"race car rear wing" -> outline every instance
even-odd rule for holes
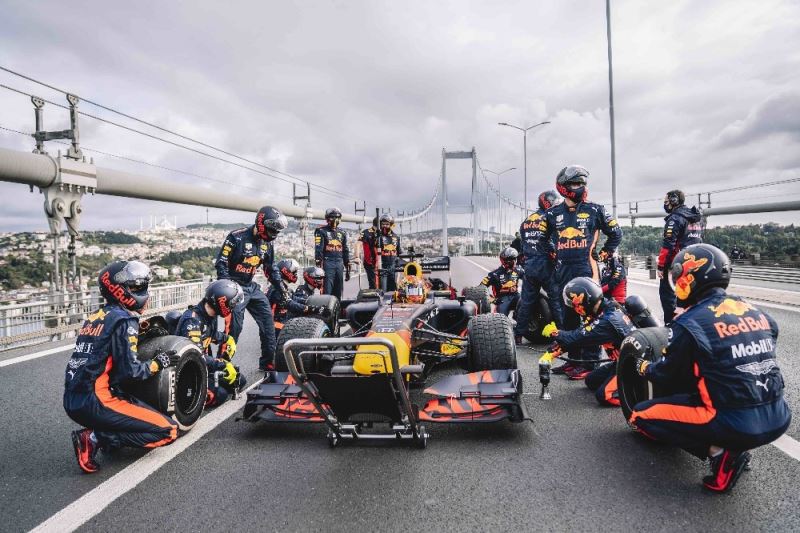
[[[419,255],[415,255],[416,259],[420,264],[424,273],[438,272],[450,270],[450,260],[449,256],[443,256],[421,257]],[[413,259],[400,256],[398,261],[395,264],[395,273],[402,273],[406,264]]]

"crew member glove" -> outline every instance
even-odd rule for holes
[[[220,354],[223,358],[229,361],[234,357],[237,347],[235,340],[232,336],[228,335],[227,338],[221,347]]]
[[[646,376],[647,368],[650,366],[651,362],[645,359],[641,358],[636,358],[635,366],[637,373],[641,376]]]
[[[558,335],[559,331],[555,323],[551,322],[544,327],[542,331],[542,336],[547,337],[553,337]]]
[[[230,361],[226,361],[225,366],[222,377],[225,382],[229,385],[233,385],[235,383],[238,373],[236,368]]]
[[[350,265],[348,264],[346,267],[344,280],[347,282],[348,281],[350,281],[351,277]]]
[[[163,351],[156,354],[150,362],[150,370],[152,374],[155,374],[166,368],[176,365],[180,359],[180,356],[174,351],[163,352]]]

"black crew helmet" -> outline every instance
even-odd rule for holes
[[[664,208],[665,212],[670,213],[675,209],[680,206],[684,205],[685,201],[685,194],[680,190],[673,190],[666,193],[664,201]]]
[[[562,297],[566,306],[572,309],[580,316],[594,316],[599,309],[599,305],[603,299],[603,294],[602,289],[598,283],[591,278],[587,277],[577,277],[566,284],[562,292]]]
[[[259,238],[267,241],[271,241],[275,239],[281,231],[285,230],[288,226],[288,220],[284,214],[279,210],[271,206],[264,206],[257,212],[255,223],[256,232]]]
[[[313,266],[309,266],[304,269],[303,274],[304,281],[310,286],[317,289],[321,289],[324,283],[325,273],[323,269],[319,267]]]
[[[556,191],[552,190],[548,190],[541,193],[538,198],[538,204],[541,209],[548,209],[552,207],[561,203],[562,199]]]
[[[290,258],[286,258],[276,262],[276,267],[283,279],[289,283],[293,283],[297,281],[300,267],[299,263],[295,260]]]
[[[714,287],[727,288],[730,282],[732,269],[730,260],[724,252],[716,247],[709,244],[702,243],[689,246],[679,251],[673,261],[669,270],[671,284],[675,291],[678,306],[686,307],[695,303]]]
[[[231,280],[225,279],[212,282],[206,289],[204,300],[215,312],[218,316],[227,317],[232,313],[234,308],[244,300],[243,290],[239,284]]]
[[[579,165],[570,165],[562,169],[557,176],[556,183],[557,190],[560,195],[574,202],[580,202],[584,201],[588,192],[586,185],[589,172],[583,167]],[[572,189],[570,185],[580,184],[580,187]]]
[[[518,251],[511,247],[506,247],[499,255],[500,263],[506,268],[513,268],[519,255]]]

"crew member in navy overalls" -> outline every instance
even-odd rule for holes
[[[553,241],[556,255],[555,277],[561,294],[568,282],[577,277],[590,277],[599,283],[599,271],[596,259],[603,261],[616,250],[622,240],[622,231],[617,221],[600,205],[586,201],[588,171],[581,166],[571,165],[561,170],[556,178],[557,190],[566,201],[548,209],[545,216],[544,229],[545,235]],[[563,329],[572,330],[579,328],[582,320],[571,308],[564,308]],[[564,365],[560,368],[570,372],[567,376],[577,379],[584,379],[595,366],[591,363],[584,363],[572,369]],[[570,358],[587,361],[600,358],[600,348],[583,348],[574,353],[570,353]],[[596,258],[595,250],[601,232],[608,237]]]
[[[350,256],[346,233],[338,228],[342,215],[341,211],[337,207],[326,209],[325,218],[327,224],[316,228],[315,233],[315,258],[316,266],[322,267],[325,272],[325,282],[324,293],[333,295],[341,301],[343,290],[343,281],[350,281]]]
[[[563,319],[560,290],[554,282],[554,263],[555,253],[553,243],[545,234],[546,225],[545,220],[546,210],[561,203],[561,199],[555,191],[550,190],[541,193],[538,199],[539,209],[534,212],[521,224],[519,232],[523,249],[524,265],[524,278],[520,303],[516,312],[515,339],[517,344],[521,344],[523,337],[529,330],[532,316],[542,288],[547,292],[548,301],[553,321],[560,327]]]
[[[149,297],[148,289],[151,276],[148,266],[138,261],[116,261],[102,269],[98,278],[99,289],[107,304],[88,317],[78,332],[75,349],[66,367],[63,406],[69,417],[86,429],[72,431],[72,440],[79,467],[86,473],[96,472],[99,468],[96,458],[98,449],[115,449],[123,446],[153,448],[169,444],[177,438],[178,423],[138,399],[122,392],[119,385],[130,380],[145,380],[178,362],[176,353],[159,353],[150,361],[140,362],[137,357],[139,326],[138,316],[144,311]]]
[[[270,206],[264,206],[259,211],[254,225],[232,231],[226,238],[217,256],[215,264],[218,279],[229,279],[239,284],[243,288],[244,300],[233,311],[230,317],[229,333],[238,344],[242,328],[245,308],[249,311],[258,326],[261,346],[261,355],[259,359],[259,369],[266,371],[274,370],[274,362],[276,343],[273,318],[268,299],[257,282],[253,278],[259,267],[263,265],[264,274],[273,286],[280,288],[281,277],[274,264],[274,250],[272,242],[288,225],[286,217],[278,210]]]
[[[397,290],[396,277],[395,269],[398,261],[398,255],[402,254],[400,238],[393,230],[394,224],[394,219],[391,214],[385,213],[379,217],[379,224],[380,232],[376,240],[376,248],[381,257],[381,273],[380,277],[381,285],[380,287],[384,292]]]
[[[379,229],[378,228],[378,217],[374,217],[372,222],[372,226],[364,230],[360,233],[359,240],[362,244],[363,254],[363,263],[368,283],[369,290],[377,288],[375,271],[376,259],[375,252],[376,248],[375,243]]]
[[[679,190],[668,191],[664,201],[664,209],[668,214],[665,218],[662,247],[659,254],[657,264],[659,281],[659,294],[664,314],[664,323],[667,324],[673,319],[676,306],[676,298],[675,293],[669,282],[669,271],[672,260],[680,250],[690,245],[701,243],[703,234],[702,213],[695,205],[690,209],[684,205],[685,199],[684,193]]]
[[[731,273],[730,260],[722,251],[708,244],[695,244],[681,250],[674,259],[670,271],[670,280],[675,288],[677,304],[686,310],[671,322],[669,341],[662,358],[655,363],[640,358],[635,363],[639,374],[674,393],[636,404],[629,421],[632,426],[646,436],[681,448],[702,459],[710,457],[711,475],[703,477],[703,485],[713,492],[725,492],[731,490],[750,461],[750,450],[774,441],[786,431],[791,421],[791,412],[783,397],[784,381],[776,360],[778,325],[770,316],[740,297],[726,293]]]
[[[208,370],[208,384],[206,402],[207,407],[217,406],[223,403],[233,394],[242,390],[246,383],[245,379],[231,361],[236,351],[236,343],[232,336],[218,329],[218,317],[226,318],[230,316],[233,309],[243,301],[244,295],[241,287],[231,280],[216,280],[207,287],[204,298],[197,305],[191,306],[184,312],[177,324],[176,335],[186,337],[202,351]],[[219,348],[217,357],[213,352],[212,344],[217,344]]]
[[[524,275],[524,271],[516,265],[518,254],[514,248],[508,247],[499,254],[501,266],[487,274],[482,280],[480,284],[491,289],[492,295],[494,301],[496,312],[509,316],[511,312],[516,310],[520,299],[518,290],[520,281]]]
[[[615,300],[619,304],[624,305],[627,294],[627,270],[618,254],[614,253],[606,258],[600,282],[603,292],[604,297]]]

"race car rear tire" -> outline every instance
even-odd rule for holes
[[[516,352],[516,346],[512,329],[512,322],[507,316],[497,313],[478,315],[471,318],[468,335],[469,345],[469,367],[470,371],[505,369],[517,369]]]
[[[318,318],[304,317],[298,317],[290,320],[285,324],[278,337],[275,362],[276,370],[282,372],[287,372],[288,368],[283,348],[287,341],[293,339],[304,339],[330,337],[331,331],[327,324]],[[303,369],[307,372],[316,372],[318,368],[317,356],[307,354],[302,356]]]
[[[328,314],[327,318],[317,315],[309,315],[312,317],[323,321],[334,335],[338,334],[338,322],[341,306],[339,301],[334,295],[319,294],[317,295],[313,295],[308,298],[306,305],[316,307],[323,307],[328,310]]]
[[[545,325],[553,321],[552,313],[549,306],[549,302],[545,294],[541,293],[534,307],[527,333],[523,336],[531,343],[542,342],[546,340],[541,336],[541,332]]]
[[[490,307],[487,290],[485,286],[480,285],[475,287],[465,287],[463,293],[466,299],[475,303],[477,307],[478,314],[489,313]]]
[[[123,388],[125,392],[143,401],[157,410],[174,418],[182,432],[188,432],[199,419],[204,409],[207,391],[208,379],[207,367],[200,349],[185,337],[167,335],[143,340],[138,347],[137,356],[140,361],[148,361],[161,351],[175,351],[180,357],[176,366],[165,369],[147,380],[126,382]]]
[[[659,396],[663,396],[668,393],[637,374],[635,366],[637,358],[643,358],[653,362],[661,358],[663,350],[668,345],[668,328],[660,327],[637,329],[624,339],[621,345],[617,368],[618,391],[621,408],[626,420],[629,420],[635,405],[640,402],[652,399]]]

